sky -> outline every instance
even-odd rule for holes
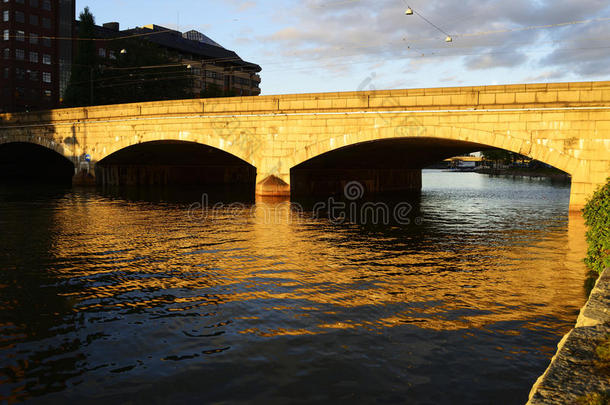
[[[226,48],[233,50],[245,60],[259,64],[262,68],[262,95],[281,94],[481,85],[601,80],[610,80],[610,2],[606,0],[291,0],[215,0],[76,0],[77,15],[88,5],[98,24],[117,20],[123,29],[152,24],[182,31],[199,30]],[[404,14],[409,5],[416,13],[410,16]],[[452,36],[453,42],[445,42],[446,33]]]

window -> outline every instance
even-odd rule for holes
[[[8,22],[10,18],[10,12],[8,10],[4,10],[6,11],[3,11],[3,20],[4,22]]]
[[[39,40],[39,38],[38,34],[34,33],[30,33],[29,40],[30,44],[34,44],[34,45],[38,44]]]
[[[3,55],[4,59],[10,59],[10,50],[9,48],[5,48],[3,52]]]
[[[47,98],[51,98],[52,96],[52,91],[50,90],[44,90],[44,96]]]
[[[26,2],[23,0],[16,0],[16,3],[20,4],[24,4]]]
[[[46,65],[50,65],[51,63],[51,55],[45,54],[43,54],[42,63]]]
[[[30,25],[38,26],[39,22],[39,19],[37,15],[30,15],[29,20]]]
[[[42,74],[42,78],[44,83],[50,83],[52,82],[51,73],[49,72],[43,72]]]
[[[98,53],[100,57],[106,57],[106,49],[104,48],[99,48]]]
[[[16,22],[20,23],[24,23],[25,21],[25,17],[24,13],[20,11],[16,11],[15,14],[15,18]]]
[[[42,44],[46,47],[51,47],[51,39],[48,37],[43,37],[42,40]]]
[[[15,73],[16,71],[16,79],[19,80],[25,80],[25,70],[20,68],[16,68]]]
[[[7,29],[5,29],[3,34],[3,38],[6,42],[7,41],[10,39],[10,31]]]
[[[109,58],[112,60],[116,60],[116,55],[114,51],[110,50],[109,53]]]
[[[30,0],[30,6],[33,7],[38,7],[39,3],[38,0]]]
[[[43,28],[50,29],[51,29],[51,20],[48,18],[44,18],[43,16],[42,20],[42,24]]]
[[[30,81],[38,81],[39,79],[38,71],[29,71],[29,77]]]
[[[38,53],[36,52],[30,52],[29,57],[29,61],[33,63],[38,63],[39,59]]]
[[[222,79],[222,75],[217,72],[213,71],[208,71],[207,70],[206,75],[208,78],[218,79]]]
[[[20,30],[18,30],[16,36],[16,40],[22,42],[26,41],[25,40],[25,32]]]
[[[50,11],[51,9],[51,4],[50,0],[43,0],[42,5],[42,9],[45,10]]]
[[[5,67],[4,70],[3,76],[4,74],[4,79],[9,79],[10,73],[10,69],[9,67]]]
[[[17,60],[21,60],[21,61],[25,59],[25,51],[22,49],[16,49],[15,51],[15,55]]]

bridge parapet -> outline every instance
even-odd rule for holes
[[[245,115],[270,113],[275,114],[377,111],[381,109],[389,111],[456,110],[468,109],[491,110],[499,109],[512,110],[522,110],[532,108],[567,108],[608,107],[610,103],[610,81],[600,82],[556,83],[540,84],[506,85],[370,91],[327,93],[316,93],[283,95],[163,101],[126,104],[122,105],[86,107],[26,113],[0,114],[3,124],[25,124],[87,120],[107,120],[112,118],[165,116],[175,114]]]

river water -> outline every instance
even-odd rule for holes
[[[544,181],[491,177],[470,173],[425,171],[422,195],[408,221],[379,224],[333,220],[307,211],[300,214],[273,200],[257,201],[256,209],[218,208],[201,213],[195,200],[82,189],[0,188],[0,403],[26,400],[33,403],[314,403],[523,404],[533,383],[547,366],[562,335],[571,328],[584,301],[584,227],[580,218],[568,216],[569,186]]]

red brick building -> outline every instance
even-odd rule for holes
[[[75,0],[0,0],[0,111],[7,112],[54,108],[58,106],[69,79],[72,61],[73,45],[72,41],[75,17]]]

